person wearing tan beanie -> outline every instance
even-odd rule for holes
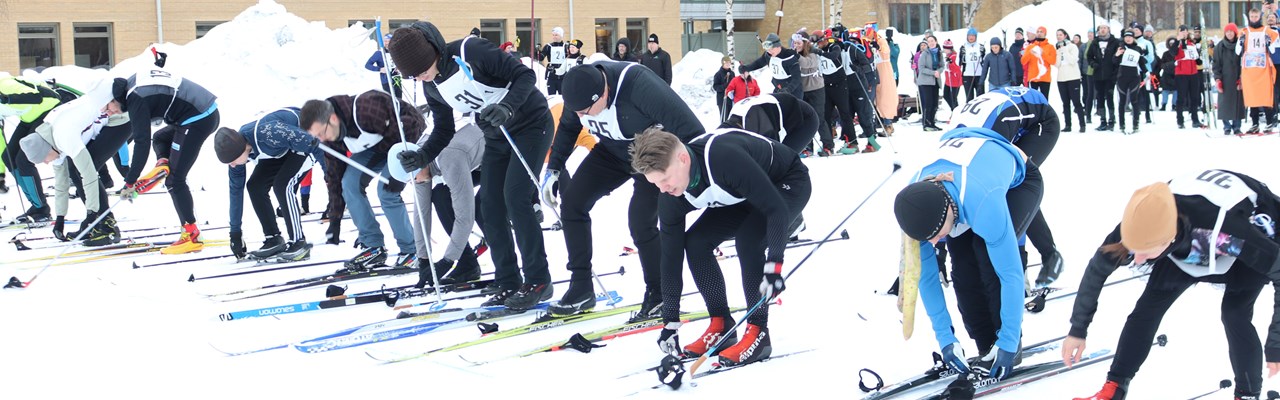
[[[1184,291],[1197,282],[1226,284],[1220,313],[1228,342],[1229,356],[1235,376],[1235,399],[1257,399],[1262,389],[1264,358],[1271,377],[1280,371],[1280,313],[1273,314],[1264,347],[1251,320],[1255,302],[1266,283],[1280,284],[1280,246],[1275,237],[1275,219],[1280,217],[1280,199],[1264,184],[1246,175],[1223,170],[1204,170],[1165,182],[1154,183],[1136,190],[1125,208],[1121,222],[1107,237],[1088,264],[1081,282],[1071,318],[1071,329],[1062,346],[1062,359],[1069,366],[1077,362],[1086,351],[1086,335],[1098,306],[1099,295],[1108,277],[1122,265],[1132,263],[1134,269],[1150,273],[1147,285],[1123,327],[1106,383],[1096,395],[1076,399],[1121,400],[1126,397],[1129,383],[1147,357],[1163,316]],[[1276,310],[1280,312],[1280,298],[1278,294]]]

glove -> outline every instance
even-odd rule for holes
[[[1009,376],[1013,369],[1013,365],[1016,353],[1006,351],[997,347],[985,357],[983,361],[989,361],[994,357],[994,361],[991,365],[991,369],[988,375],[993,378],[1000,380]]]
[[[660,349],[663,353],[679,357],[682,352],[679,342],[678,333],[678,329],[682,326],[682,322],[677,321],[675,322],[668,322],[665,324],[657,342]]]
[[[1218,91],[1222,91],[1223,89],[1223,87],[1221,79],[1215,79],[1215,84]]]
[[[134,184],[125,184],[116,194],[122,198],[128,199],[131,201],[138,196],[138,192],[135,187],[136,183]]]
[[[479,118],[495,128],[503,125],[512,117],[513,112],[509,106],[501,103],[496,103],[488,106],[481,110],[480,113]]]
[[[420,151],[405,151],[397,154],[398,159],[405,171],[412,171],[424,168],[429,162],[424,152]]]
[[[65,227],[65,216],[57,216],[53,228],[53,234],[56,239],[60,241],[66,242],[70,240],[64,233]]]
[[[540,186],[543,196],[552,207],[558,207],[558,201],[554,200],[558,198],[559,186],[559,179],[560,173],[558,170],[548,169],[544,174],[543,180]]]
[[[243,260],[247,254],[246,246],[242,238],[242,232],[230,232],[230,246],[233,253],[237,260]]]
[[[944,347],[942,351],[943,360],[946,365],[962,374],[966,374],[969,373],[970,369],[965,357],[962,347],[957,343],[951,343]]]
[[[780,294],[785,288],[784,280],[781,274],[782,266],[782,262],[766,262],[764,268],[764,277],[760,285],[760,292],[763,298],[770,302],[776,296]]]

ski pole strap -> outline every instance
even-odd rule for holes
[[[592,349],[597,348],[604,347],[605,345],[596,344],[587,339],[580,333],[575,333],[564,346],[572,349],[577,350],[583,353],[590,353]]]
[[[481,333],[485,335],[496,332],[500,329],[496,323],[487,323],[481,322],[477,324],[477,326]]]
[[[879,390],[884,387],[884,382],[880,375],[870,369],[864,368],[858,372],[859,378],[859,387],[864,392],[870,392]],[[876,383],[874,387],[870,387],[865,384],[866,379],[864,373],[869,374],[876,379]]]

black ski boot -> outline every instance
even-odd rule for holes
[[[114,218],[108,215],[91,230],[84,238],[82,244],[87,247],[97,247],[120,243],[120,236]]]
[[[250,257],[257,260],[265,260],[274,257],[285,250],[288,245],[280,235],[274,235],[267,238],[260,249],[249,253]]]
[[[628,322],[633,323],[649,320],[661,317],[661,312],[663,304],[661,291],[655,288],[646,289],[640,310],[635,313]]]
[[[366,247],[363,251],[344,263],[345,270],[349,273],[363,272],[380,266],[386,261],[387,257],[386,251],[384,247]],[[360,246],[364,247],[362,243]]]
[[[31,224],[48,222],[52,221],[50,207],[46,206],[38,208],[33,206],[29,208],[22,214],[15,218],[18,223],[27,223]]]
[[[310,250],[312,246],[304,240],[299,239],[292,242],[282,251],[278,253],[274,259],[278,262],[294,262],[308,260],[310,256]]]
[[[473,258],[469,260],[465,256],[463,259],[456,263],[451,271],[446,275],[441,275],[441,284],[454,284],[475,281],[480,278],[481,274],[478,262]]]
[[[488,289],[492,288],[493,296],[481,304],[482,307],[504,306],[507,300],[513,296],[517,290],[504,288],[496,284],[486,287],[485,291],[481,292],[489,291]]]
[[[571,279],[569,288],[561,299],[552,303],[548,309],[551,315],[556,316],[564,316],[576,314],[590,310],[594,308],[596,304],[596,298],[593,291],[594,287],[589,278],[584,279]]]
[[[520,311],[530,310],[540,302],[549,300],[554,293],[554,288],[550,283],[532,284],[526,283],[513,295],[504,302],[505,306],[510,309]]]

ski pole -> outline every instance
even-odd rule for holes
[[[419,227],[425,243],[423,243],[428,262],[432,261],[429,224],[430,218],[424,216],[424,208],[428,215],[433,205],[429,202],[423,203],[415,187],[413,194],[415,203],[415,214],[419,220]],[[377,44],[383,63],[387,67],[385,73],[389,83],[393,78],[391,61],[387,54],[382,38],[381,17],[377,17],[375,28],[378,37]],[[404,131],[404,127],[400,115],[401,110],[400,105],[401,99],[391,94],[391,100],[401,141],[408,144]],[[440,304],[445,303],[439,287],[440,278],[432,265],[419,265],[419,268],[425,268],[429,270],[433,279],[432,283],[437,295],[437,299]],[[404,184],[409,185],[414,177],[408,176]],[[388,162],[399,162],[389,158]]]
[[[317,142],[318,147],[322,150],[365,174],[382,183],[386,184],[390,181],[378,173],[371,170],[366,167],[320,142]]]
[[[24,282],[19,280],[16,276],[12,276],[4,288],[27,288],[44,272],[51,266],[73,246],[66,246],[52,259],[43,267],[34,274],[30,280]],[[127,200],[131,200],[131,197],[122,197],[117,200],[97,217],[88,227],[82,229],[72,241],[80,241],[113,211],[118,205]]]
[[[1232,386],[1232,381],[1229,379],[1224,379],[1219,382],[1219,386],[1217,389],[1195,396],[1190,398],[1189,400],[1194,400],[1204,398],[1219,392]]]
[[[787,273],[783,280],[790,278],[817,250],[837,233],[845,223],[882,188],[901,168],[901,163],[895,161],[890,174],[877,186],[841,221],[824,237],[823,241],[818,244]],[[696,378],[696,370],[708,359],[708,355],[717,353],[728,339],[736,336],[725,335],[719,340],[694,362],[689,370],[690,379]],[[734,332],[770,299],[761,297],[746,313],[729,331]]]

